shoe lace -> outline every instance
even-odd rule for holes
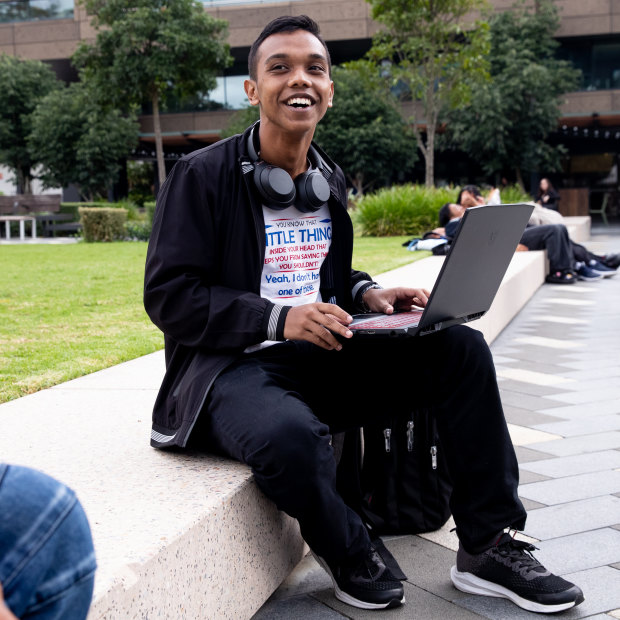
[[[518,571],[524,570],[526,572],[536,572],[541,573],[548,571],[532,554],[532,552],[539,549],[532,544],[524,541],[516,540],[508,534],[504,534],[495,546],[495,551],[512,563]]]

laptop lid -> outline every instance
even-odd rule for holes
[[[465,211],[450,250],[437,277],[427,304],[421,316],[412,316],[413,322],[408,325],[390,325],[390,317],[401,323],[408,312],[396,315],[373,315],[373,323],[367,323],[364,319],[371,318],[363,315],[350,326],[356,334],[367,336],[403,335],[428,334],[453,325],[468,322],[479,318],[487,312],[491,305],[533,210],[533,206],[525,204],[509,204],[505,205],[488,205],[470,208]]]

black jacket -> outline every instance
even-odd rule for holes
[[[151,445],[159,447],[185,446],[215,378],[249,346],[266,340],[270,319],[277,322],[277,339],[281,339],[287,309],[260,297],[260,284],[266,244],[262,206],[251,177],[253,168],[247,153],[248,131],[184,156],[177,163],[160,189],[146,260],[144,302],[147,313],[165,335],[166,373],[154,406]],[[343,172],[321,152],[325,164],[322,171],[330,186],[329,206],[332,219],[332,245],[321,270],[321,298],[336,303],[349,312],[359,310],[361,294],[371,279],[368,274],[351,270],[353,230],[346,208],[346,190]]]

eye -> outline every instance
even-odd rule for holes
[[[321,65],[313,65],[309,67],[309,71],[316,72],[324,72],[327,70]]]

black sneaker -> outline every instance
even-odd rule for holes
[[[336,598],[345,603],[361,609],[384,609],[396,607],[405,602],[403,584],[393,576],[373,546],[366,557],[358,563],[350,566],[345,565],[330,567],[321,557],[314,555],[317,560],[330,576],[334,586]]]
[[[573,607],[584,601],[584,596],[579,587],[551,573],[535,559],[531,553],[537,548],[527,542],[514,540],[509,534],[504,533],[495,545],[480,554],[470,555],[460,545],[457,554],[457,564],[451,568],[451,579],[455,587],[464,592],[495,597],[507,598],[520,607],[527,610],[542,613],[556,613]]]

